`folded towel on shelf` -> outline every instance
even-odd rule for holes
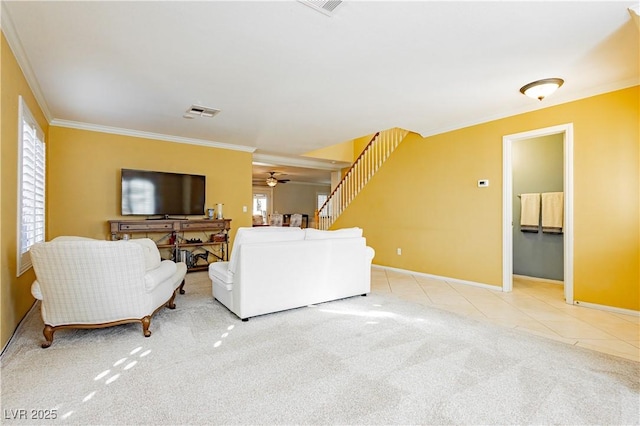
[[[527,194],[521,194],[520,198],[521,200],[521,213],[520,230],[523,232],[539,232],[540,214],[540,193],[529,193]]]
[[[542,193],[542,231],[545,233],[552,233],[559,234],[563,233],[564,215],[563,207],[564,205],[564,201],[563,192]]]

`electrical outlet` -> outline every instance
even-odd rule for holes
[[[397,248],[397,255],[402,255],[402,250],[401,248]]]
[[[243,206],[242,211],[243,209],[243,213],[246,213],[247,211],[247,206]]]

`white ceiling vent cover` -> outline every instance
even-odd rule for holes
[[[334,11],[342,2],[341,0],[326,1],[324,0],[298,0],[299,2],[308,6],[328,16],[332,16]]]
[[[197,105],[193,105],[186,111],[185,118],[188,116],[191,118],[199,117],[203,117],[210,118],[214,116],[220,112],[220,110],[212,108]]]

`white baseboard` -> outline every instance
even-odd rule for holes
[[[392,267],[372,264],[373,268],[388,270],[404,274],[420,276],[449,282],[477,287],[495,291],[502,291],[502,287],[489,285],[487,284],[436,275],[408,270]],[[640,317],[640,311],[633,310],[602,305],[579,301],[574,301],[574,305],[593,309],[597,309],[616,313]],[[516,277],[533,280],[549,282],[555,284],[563,284],[562,281],[553,280],[517,275],[513,275]]]
[[[446,281],[452,283],[473,286],[495,291],[499,291],[502,292],[502,287],[497,285],[492,285],[470,281],[447,277],[430,274],[397,268],[386,266],[372,264],[372,267],[380,269],[384,269],[404,274],[420,276],[433,279]]]
[[[513,277],[517,277],[517,278],[525,280],[536,281],[554,284],[563,285],[564,285],[564,282],[560,280],[555,280],[543,278],[534,277],[523,275],[513,274]]]
[[[602,310],[620,314],[635,316],[640,317],[640,311],[637,311],[628,309],[613,307],[605,305],[594,304],[592,303],[575,300],[574,305],[588,308]]]

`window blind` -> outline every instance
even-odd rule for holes
[[[20,169],[19,176],[18,205],[19,209],[18,250],[18,275],[30,268],[31,264],[28,254],[29,249],[33,244],[45,241],[45,150],[44,135],[22,98],[20,98],[20,106],[21,128],[19,134],[20,141],[19,160]]]

